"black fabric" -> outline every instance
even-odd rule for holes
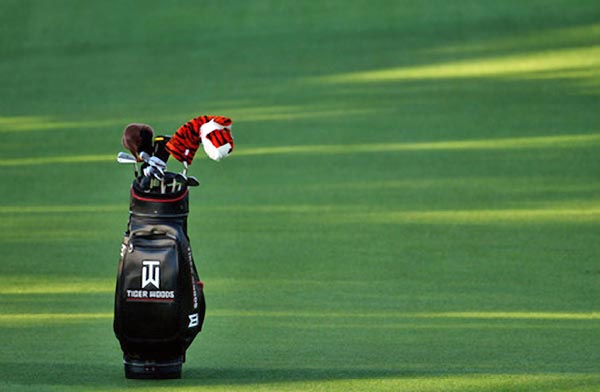
[[[194,262],[187,232],[187,189],[175,195],[172,200],[148,201],[152,199],[147,194],[143,195],[146,201],[139,200],[134,187],[132,188],[130,217],[127,231],[122,244],[118,268],[115,296],[114,331],[126,357],[141,360],[166,360],[182,356],[201,329],[205,315],[205,302],[203,290]]]

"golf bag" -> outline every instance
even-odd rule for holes
[[[202,327],[205,314],[205,302],[203,290],[194,262],[187,232],[188,200],[188,189],[185,184],[177,190],[164,194],[145,191],[137,178],[131,188],[129,223],[121,248],[116,284],[114,315],[114,331],[124,355],[125,374],[127,378],[180,378],[186,351]]]

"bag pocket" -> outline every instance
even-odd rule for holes
[[[132,234],[124,249],[117,290],[118,303],[120,303],[119,322],[123,336],[132,341],[165,341],[175,339],[179,333],[181,312],[181,295],[178,282],[179,270],[179,252],[177,238],[166,233],[146,232]]]

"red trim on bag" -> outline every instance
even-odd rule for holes
[[[199,285],[202,291],[204,288],[204,283],[202,281],[198,281],[197,284],[198,285]]]
[[[131,191],[132,195],[135,199],[147,202],[152,202],[167,203],[179,201],[183,199],[188,193],[190,189],[186,189],[184,193],[180,196],[174,199],[162,199],[148,198],[142,197],[136,194],[132,186]]]
[[[171,298],[127,298],[126,301],[129,302],[155,302],[170,303],[175,302],[175,299]]]

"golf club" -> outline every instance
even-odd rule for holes
[[[166,189],[164,184],[165,174],[166,166],[165,163],[160,160],[160,158],[152,157],[146,152],[141,152],[139,155],[142,160],[147,164],[157,170],[151,174],[155,179],[160,182],[154,186],[155,182],[151,182],[151,188],[160,186],[161,193],[165,193]],[[158,166],[156,161],[154,161],[155,159],[162,163],[162,167]]]
[[[117,156],[117,162],[120,163],[128,164],[129,163],[133,163],[134,165],[134,170],[135,176],[137,179],[138,175],[138,171],[137,160],[133,155],[123,152],[119,152]]]
[[[191,176],[187,177],[186,185],[188,186],[195,187],[200,185],[199,181],[198,180],[195,176]]]
[[[181,182],[179,186],[177,191],[181,190],[182,186],[182,183],[187,183],[187,175],[188,165],[187,161],[183,160],[182,163],[184,167],[184,168],[181,174],[180,175],[186,180]]]
[[[186,177],[179,173],[176,173],[173,179],[171,186],[171,192],[175,192],[177,184],[179,184],[179,191],[181,188],[181,184],[187,183],[186,182]]]

